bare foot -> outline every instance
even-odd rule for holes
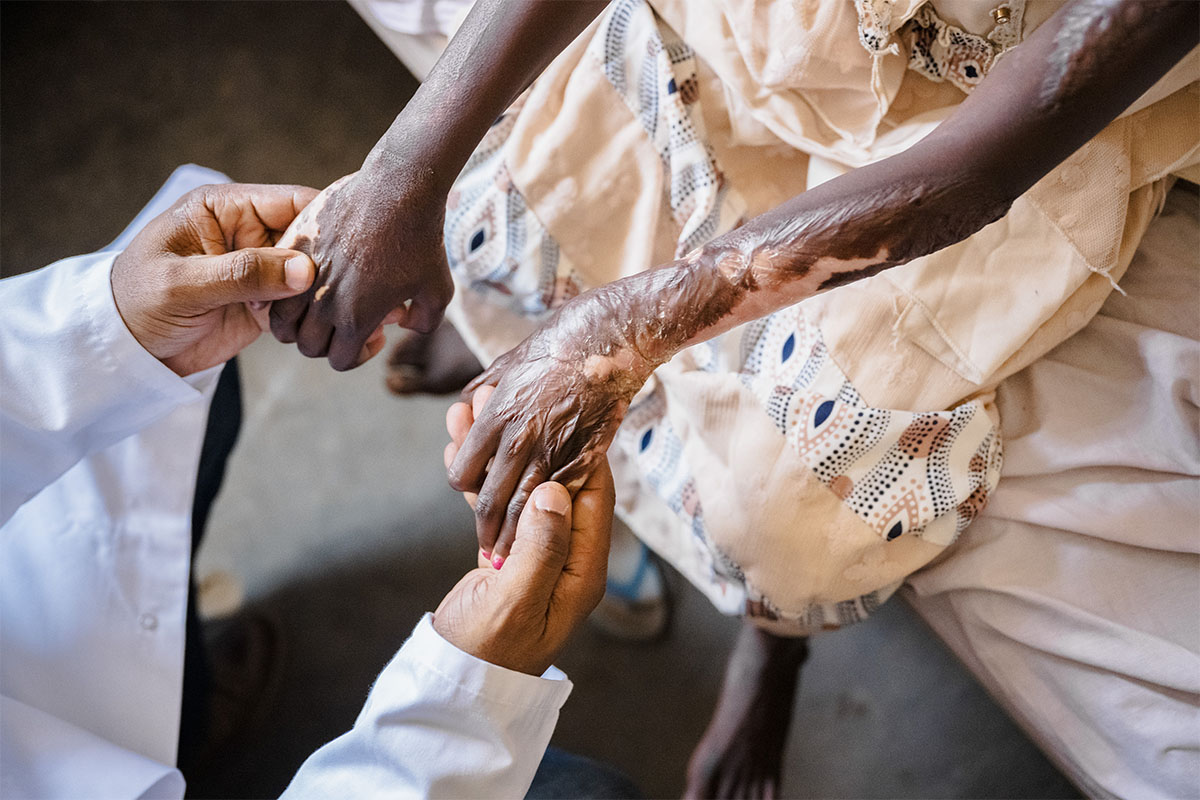
[[[721,694],[713,718],[689,762],[684,797],[689,798],[775,798],[779,792],[782,753],[790,722],[800,669],[807,656],[807,640],[803,638],[784,638],[765,633],[746,620],[728,663]]]
[[[386,384],[391,392],[401,395],[421,393],[432,394],[447,394],[459,391],[483,369],[453,326],[445,320],[432,334],[422,334],[405,330],[405,336],[396,344],[388,358]]]

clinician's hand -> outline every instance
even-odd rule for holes
[[[315,271],[311,259],[303,253],[274,247],[285,229],[318,192],[305,186],[231,185],[204,186],[191,191],[146,226],[115,261],[111,277],[114,300],[127,327],[143,347],[179,375],[188,375],[224,362],[255,340],[267,325],[268,302],[302,293],[311,285]],[[382,336],[371,344],[382,348]]]
[[[466,575],[444,599],[434,614],[433,626],[441,636],[460,649],[492,664],[540,676],[553,662],[575,628],[587,617],[604,593],[614,500],[613,478],[605,459],[572,501],[566,489],[558,483],[544,483],[534,490],[518,521],[514,544],[501,569],[493,568],[482,553],[479,567]],[[455,440],[465,439],[465,427],[451,420]],[[465,404],[456,404],[448,416],[470,414]],[[447,446],[447,459],[452,458],[456,443]]]

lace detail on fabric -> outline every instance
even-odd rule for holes
[[[668,27],[660,23],[645,0],[616,0],[591,44],[591,54],[599,60],[604,74],[644,128],[659,155],[668,178],[668,198],[673,220],[681,227],[675,254],[679,258],[731,226],[722,222],[727,184],[708,145],[700,115],[691,113],[699,95],[695,52]]]
[[[931,3],[926,3],[894,33],[905,45],[909,68],[936,82],[948,81],[968,94],[986,75],[1001,56],[1021,41],[1026,0],[1009,0],[993,8],[992,15],[997,24],[985,35],[974,34],[948,23],[939,17]],[[855,0],[859,18],[859,37],[865,48],[874,55],[897,51],[893,42],[891,0]]]
[[[965,31],[942,20],[929,4],[923,5],[901,30],[902,37],[908,42],[909,68],[936,82],[948,81],[968,94],[986,75],[1000,56],[1019,42],[1024,10],[1024,0],[1012,0],[999,8],[1005,9],[1004,22],[995,26],[986,37]]]
[[[858,28],[860,43],[873,55],[879,55],[886,52],[899,52],[894,46],[891,37],[892,0],[855,0],[855,5],[859,20]]]

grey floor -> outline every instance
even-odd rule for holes
[[[5,3],[0,21],[0,267],[7,276],[104,245],[122,229],[176,165],[189,161],[219,169],[242,181],[305,183],[320,187],[354,168],[416,86],[414,81],[345,4],[319,2]],[[209,773],[191,776],[193,795],[216,797],[273,796],[307,753],[351,724],[372,679],[423,611],[431,608],[475,558],[469,512],[446,485],[440,464],[445,398],[398,400],[384,392],[380,362],[343,375],[265,338],[241,358],[247,417],[197,565],[201,577],[219,571],[235,575],[246,593],[246,608],[278,619],[285,641],[282,686],[252,747]],[[795,797],[1074,797],[1078,796],[906,607],[892,602],[868,623],[814,641],[787,750],[784,792]],[[576,684],[555,736],[557,745],[621,766],[654,798],[678,795],[689,751],[707,722],[737,623],[718,615],[698,594],[676,581],[679,603],[668,640],[648,647],[619,644],[584,629],[560,660]]]

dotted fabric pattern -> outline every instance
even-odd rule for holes
[[[1003,455],[997,430],[980,402],[972,401],[943,412],[909,412],[869,407],[831,358],[818,328],[807,320],[801,304],[770,315],[765,324],[748,333],[747,355],[740,377],[762,402],[764,410],[817,476],[862,519],[888,541],[909,533],[939,544],[949,544],[976,517],[999,478]]]
[[[726,182],[708,145],[700,116],[690,112],[699,95],[694,51],[667,26],[659,24],[646,0],[617,0],[602,22],[602,30],[592,41],[589,54],[600,62],[603,73],[645,129],[663,163],[672,218],[680,227],[675,256],[680,257],[731,227],[724,201],[727,190]]]

